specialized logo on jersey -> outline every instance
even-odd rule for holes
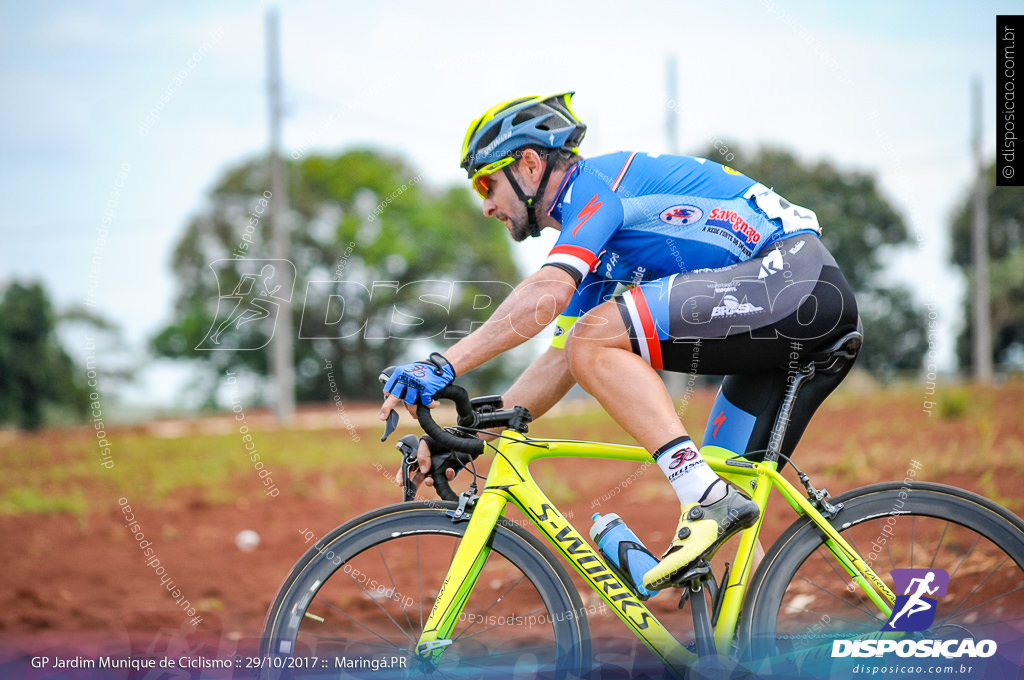
[[[707,221],[707,225],[725,228],[730,228],[734,231],[743,235],[748,243],[754,244],[760,241],[761,235],[746,222],[739,214],[732,210],[727,210],[719,208],[715,208],[711,212]]]
[[[660,218],[663,222],[671,225],[678,226],[693,224],[699,222],[703,216],[703,211],[698,207],[692,205],[680,204],[666,209],[661,213]]]
[[[712,309],[711,319],[717,318],[739,316],[752,314],[763,311],[763,307],[757,306],[746,301],[740,302],[734,295],[725,295],[720,306],[717,306]]]
[[[588,203],[583,207],[577,215],[576,218],[579,222],[572,233],[573,237],[575,238],[579,230],[602,206],[604,202],[598,201],[598,195],[596,192]]]
[[[779,249],[775,249],[762,259],[758,279],[763,279],[775,273],[782,271],[784,267],[783,261],[783,257]]]
[[[896,631],[913,632],[925,630],[931,626],[934,620],[937,607],[937,599],[946,595],[950,578],[948,572],[942,569],[913,568],[893,569],[891,573],[895,584],[895,591],[904,593],[897,596],[890,618],[882,628],[883,631]]]

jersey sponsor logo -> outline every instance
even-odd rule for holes
[[[734,231],[743,235],[748,243],[754,244],[760,241],[761,235],[746,222],[739,214],[732,210],[727,210],[719,208],[715,208],[711,212],[707,221],[708,225],[720,227],[729,227]]]
[[[680,204],[666,209],[661,213],[660,218],[665,223],[676,226],[680,226],[694,224],[700,221],[703,217],[703,211],[698,207],[686,204]]]
[[[647,267],[642,266],[638,266],[631,274],[631,285],[636,286],[643,282],[645,279],[648,271]]]
[[[804,247],[805,241],[801,240],[795,244],[792,248],[790,248],[788,252],[791,254],[796,254]]]
[[[721,293],[734,292],[738,290],[737,286],[733,283],[722,283],[709,283],[708,286],[709,288],[713,288],[715,293]]]
[[[712,309],[711,319],[718,318],[738,316],[753,314],[763,311],[763,307],[755,305],[746,301],[740,302],[734,295],[725,295],[720,306],[717,306]]]
[[[703,232],[713,234],[722,238],[728,241],[744,254],[749,255],[753,252],[752,248],[748,246],[744,239],[739,238],[731,231],[731,225],[726,225],[725,227],[709,226],[707,224],[700,230]],[[707,268],[707,271],[711,271],[711,268]]]
[[[599,194],[595,193],[588,203],[580,210],[576,217],[579,221],[572,233],[573,237],[575,238],[580,228],[602,207],[603,203],[597,199]]]
[[[611,277],[613,269],[617,264],[619,259],[619,255],[617,252],[613,252],[609,258],[605,266],[605,275],[608,279]]]
[[[735,170],[728,166],[724,165],[722,167],[725,172],[729,174],[736,175],[743,175],[740,172]]]
[[[783,261],[783,257],[780,250],[776,249],[771,251],[768,255],[762,258],[761,265],[759,272],[758,279],[763,279],[778,272],[783,270],[784,266]]]

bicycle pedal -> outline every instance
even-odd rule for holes
[[[712,572],[711,564],[706,560],[701,559],[685,570],[680,572],[671,579],[670,587],[687,587],[693,582],[702,582],[711,576]]]

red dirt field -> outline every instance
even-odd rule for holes
[[[390,445],[377,445],[380,429],[370,416],[353,418],[368,453],[365,467],[334,476],[278,470],[274,479],[282,491],[275,499],[255,491],[248,476],[227,490],[235,502],[212,502],[199,490],[178,490],[157,503],[125,494],[161,565],[201,620],[194,626],[128,534],[117,494],[99,486],[87,497],[84,517],[60,512],[0,516],[3,555],[0,567],[0,677],[73,677],[24,665],[24,655],[155,658],[202,657],[222,659],[253,654],[264,616],[280,583],[308,546],[304,531],[319,536],[360,513],[401,500],[400,488],[385,491],[374,461],[394,468]],[[958,485],[994,499],[1021,515],[1024,505],[1024,383],[1014,383],[986,390],[958,388],[944,418],[936,405],[929,416],[924,408],[925,388],[894,392],[851,387],[826,402],[806,433],[794,459],[818,486],[839,493],[870,482],[903,479],[915,459],[919,463],[917,479]],[[666,545],[678,519],[678,504],[660,472],[653,465],[627,485],[622,481],[638,470],[635,464],[562,461],[538,467],[535,478],[582,533],[587,534],[592,512],[618,512],[656,554]],[[594,431],[595,418],[570,415],[533,425],[534,434],[567,438],[629,438],[611,425]],[[634,649],[631,635],[608,611],[590,618],[594,637],[618,639],[595,651],[599,657]],[[90,435],[82,429],[1,438],[2,461],[17,458],[20,444],[32,438],[51,444]],[[670,593],[651,601],[652,610],[684,638],[690,612],[676,611],[676,597]],[[691,399],[684,419],[698,438],[715,394],[702,390]],[[762,535],[772,541],[795,517],[778,498],[771,507]],[[243,552],[235,546],[234,538],[243,529],[255,529],[262,539],[255,551]],[[94,677],[191,677],[180,668],[163,676],[155,671]],[[347,436],[341,426],[322,430],[324,439]],[[232,677],[228,671],[210,671],[206,677]],[[595,595],[587,591],[583,602],[595,604]],[[461,491],[466,483],[461,475],[455,486]],[[184,437],[199,425],[186,424]],[[311,423],[319,411],[308,411]],[[510,518],[522,519],[512,508]]]

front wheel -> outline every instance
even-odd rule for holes
[[[1024,523],[1009,511],[976,494],[943,485],[917,482],[912,484],[886,483],[857,489],[833,500],[846,506],[831,523],[898,597],[891,574],[897,568],[944,569],[949,576],[948,593],[936,601],[933,622],[924,630],[908,635],[921,639],[993,640],[1007,651],[1024,637]],[[812,673],[831,661],[833,639],[878,638],[888,621],[854,583],[824,543],[825,535],[806,517],[793,524],[769,551],[751,582],[740,629],[751,659],[780,658]]]
[[[505,519],[498,522],[490,542],[490,554],[437,666],[420,660],[413,651],[468,522],[453,523],[448,514],[457,506],[453,503],[422,502],[393,505],[363,515],[329,533],[301,558],[281,588],[267,616],[261,639],[261,655],[278,668],[294,668],[295,677],[336,676],[340,669],[355,675],[372,672],[374,678],[431,676],[435,678],[552,677],[583,677],[590,664],[590,631],[580,596],[564,569],[535,537]]]

